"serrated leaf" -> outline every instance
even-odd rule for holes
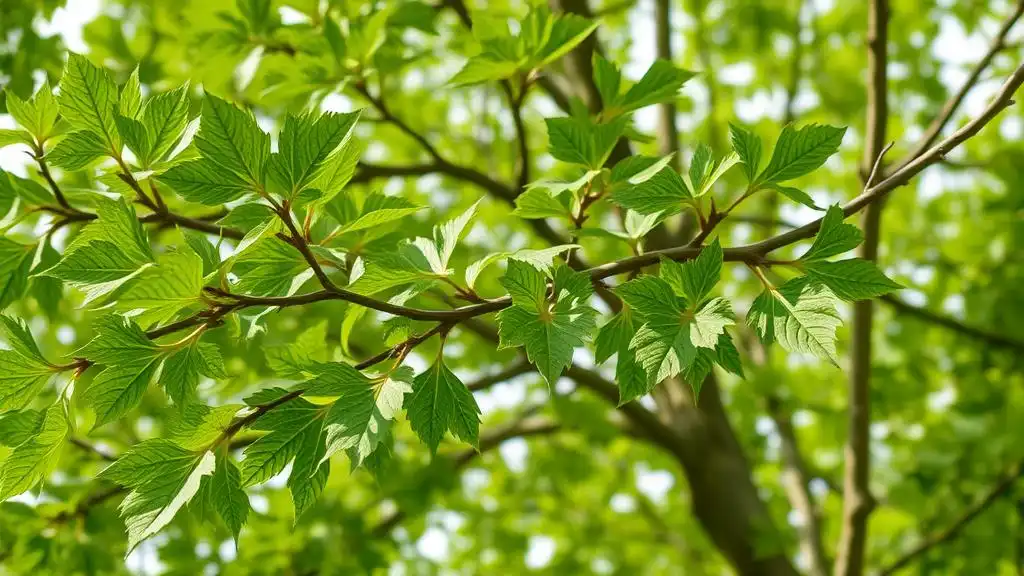
[[[53,134],[59,111],[59,107],[47,80],[42,85],[29,101],[21,100],[13,91],[5,90],[8,111],[17,123],[42,142]],[[31,144],[31,137],[27,143]]]
[[[170,187],[186,200],[212,206],[217,206],[235,200],[255,190],[253,185],[234,172],[226,170],[216,162],[207,158],[202,158],[178,164],[157,177],[158,181]]]
[[[822,224],[810,248],[799,259],[806,262],[823,260],[856,248],[863,241],[863,233],[854,225],[844,222],[845,216],[841,207],[837,205],[829,207],[822,219]]]
[[[511,294],[514,305],[498,313],[500,348],[523,346],[527,355],[550,386],[554,386],[563,371],[572,361],[574,350],[589,341],[596,322],[596,312],[587,303],[593,291],[589,275],[575,272],[565,266],[556,267],[553,274],[551,296],[547,296],[547,277],[534,267],[510,260],[508,272],[502,282]]]
[[[21,409],[29,405],[44,386],[50,381],[57,371],[40,353],[24,321],[12,319],[6,316],[0,316],[7,345],[11,349],[0,349],[0,410],[14,410]]]
[[[46,160],[56,167],[71,171],[80,170],[88,166],[102,157],[110,154],[107,142],[99,135],[91,131],[84,130],[72,133],[60,140],[55,147],[46,154]]]
[[[210,481],[210,499],[214,508],[228,527],[236,541],[242,526],[245,524],[250,510],[250,505],[247,495],[241,486],[239,469],[225,453],[219,453],[216,458],[215,468]]]
[[[312,271],[299,253],[294,248],[278,238],[271,236],[263,238],[255,243],[240,256],[236,260],[231,270],[239,277],[238,283],[234,285],[233,291],[243,294],[263,296],[283,296],[295,293],[305,281],[312,277]]]
[[[143,395],[162,365],[163,358],[160,354],[128,363],[111,366],[105,369],[94,378],[83,395],[84,401],[92,407],[96,413],[96,421],[93,427],[98,427],[121,418],[139,403]]]
[[[323,320],[313,325],[288,344],[267,348],[266,353],[267,365],[282,378],[305,379],[310,371],[318,367],[328,360],[327,335],[327,321]]]
[[[199,132],[193,142],[204,158],[233,173],[254,186],[263,186],[265,167],[270,155],[270,136],[261,130],[251,112],[241,110],[233,104],[207,93],[204,99]]]
[[[597,27],[599,23],[575,14],[567,13],[552,17],[548,11],[547,17],[551,19],[549,31],[546,41],[535,49],[533,61],[535,67],[542,67],[560,58],[584,41]],[[533,13],[539,14],[546,10],[542,7],[533,8]]]
[[[890,279],[872,262],[857,258],[833,262],[823,261],[812,261],[805,264],[804,269],[808,278],[825,285],[838,297],[847,301],[855,301],[874,298],[899,290],[904,287]]]
[[[60,84],[60,92],[58,99],[61,114],[75,129],[93,132],[101,137],[107,151],[112,154],[120,153],[121,144],[114,122],[113,116],[117,106],[118,91],[107,71],[94,65],[85,56],[70,52]]]
[[[138,276],[138,280],[119,296],[115,304],[116,309],[135,319],[141,326],[150,326],[164,323],[172,319],[184,308],[201,302],[201,292],[203,285],[203,263],[199,256],[184,246],[183,249],[169,252],[160,256],[154,266],[148,268]]]
[[[200,381],[200,376],[206,376],[212,378],[221,378],[225,376],[222,358],[218,349],[213,344],[194,342],[167,357],[160,375],[160,383],[177,407],[184,407],[195,399],[195,393]]]
[[[730,123],[729,126],[730,137],[733,149],[743,164],[744,170],[748,183],[752,183],[757,179],[758,169],[760,165],[762,145],[761,140],[755,133],[735,124]]]
[[[30,439],[14,448],[5,461],[0,473],[0,502],[31,489],[44,479],[57,463],[57,457],[69,434],[70,430],[63,403],[56,403],[48,408],[45,412],[39,432]]]
[[[628,90],[621,98],[616,109],[625,112],[631,111],[655,104],[672,100],[687,81],[697,74],[677,67],[668,61],[659,59],[654,62],[641,79]]]
[[[457,217],[434,227],[432,239],[420,238],[413,239],[413,244],[421,251],[429,266],[431,271],[439,275],[448,275],[448,264],[457,244],[470,230],[470,224],[475,216],[479,200]]]
[[[185,131],[188,121],[188,110],[189,106],[188,89],[187,85],[171,91],[152,96],[147,103],[143,112],[141,121],[147,133],[151,145],[147,157],[143,159],[143,164],[148,165],[161,160],[175,148]]]
[[[693,305],[700,305],[719,281],[724,258],[723,252],[717,237],[712,243],[702,248],[699,254],[693,259],[680,264],[669,260],[662,260],[661,278],[667,281],[678,295],[685,297]]]
[[[22,409],[0,413],[0,446],[15,447],[29,441],[34,437],[38,435],[42,427],[46,411],[27,409]],[[2,472],[0,472],[0,479],[2,479]]]
[[[607,109],[617,105],[621,87],[622,76],[620,71],[616,65],[604,58],[601,54],[594,52],[592,59],[593,67],[593,79],[602,100],[603,108]]]
[[[445,433],[450,432],[453,436],[474,446],[479,444],[479,434],[480,410],[471,392],[445,364],[439,356],[429,369],[415,377],[413,381],[413,393],[408,402],[407,413],[412,429],[431,450],[435,454]]]
[[[252,426],[253,429],[269,432],[244,450],[245,458],[242,462],[242,486],[249,486],[263,482],[281,472],[301,451],[310,449],[307,445],[317,442],[322,433],[324,409],[301,398],[295,398],[269,412]],[[296,474],[297,467],[293,466],[292,476]],[[308,468],[309,475],[316,468]],[[320,456],[314,463],[319,462]]]
[[[820,167],[832,155],[837,152],[846,131],[846,127],[840,128],[826,125],[810,124],[796,130],[792,125],[785,126],[777,141],[768,165],[758,177],[758,182],[771,183],[779,183],[805,175]]]
[[[361,214],[353,220],[341,222],[342,228],[334,234],[339,235],[362,231],[384,225],[401,219],[420,211],[422,207],[413,204],[404,199],[396,197],[390,197],[375,193],[370,195],[364,203]]]
[[[211,452],[194,452],[183,448],[166,439],[155,439],[145,441],[135,446],[115,462],[101,472],[100,477],[117,483],[132,490],[120,505],[121,514],[125,519],[128,534],[128,549],[129,553],[142,541],[156,534],[171,522],[178,511],[197,494],[204,476],[214,474],[216,467],[216,456]]]
[[[630,183],[641,183],[671,164],[675,153],[660,157],[637,155],[628,156],[614,165],[610,173],[609,182],[614,186],[627,183],[636,177],[636,181]]]
[[[768,289],[756,298],[748,312],[747,323],[756,328],[763,341],[767,343],[777,341],[787,350],[798,353],[811,353],[838,366],[835,329],[842,323],[835,308],[836,297],[826,286],[806,282],[806,277],[798,277],[775,289]]]
[[[648,177],[648,171],[641,172],[629,179],[627,184],[615,190],[611,196],[611,201],[618,205],[645,215],[652,214],[661,214],[664,218],[681,212],[686,202],[691,199],[690,191],[680,175],[669,166],[665,166]]]
[[[142,160],[149,157],[150,151],[152,144],[148,132],[144,126],[139,120],[119,114],[115,114],[114,119],[119,133],[130,150],[135,154],[137,159]],[[143,167],[148,166],[144,162]]]
[[[553,196],[548,190],[539,187],[528,189],[516,197],[513,214],[521,218],[527,219],[560,218],[567,219],[571,218],[571,212],[568,195]]]
[[[0,149],[12,145],[22,144],[30,148],[34,147],[35,143],[31,134],[25,130],[9,129],[0,129]],[[6,209],[2,212],[6,215]]]
[[[546,271],[553,266],[555,257],[569,250],[580,248],[578,244],[566,244],[543,249],[525,249],[514,252],[502,252],[494,253],[474,262],[466,268],[465,277],[466,283],[469,288],[473,289],[480,273],[487,267],[494,263],[504,259],[512,259],[529,264],[542,271]]]
[[[448,81],[449,86],[465,86],[512,77],[520,67],[520,61],[495,60],[483,54],[469,59],[455,76]]]
[[[4,310],[9,305],[19,299],[24,295],[28,285],[28,280],[35,250],[35,245],[23,245],[4,237],[0,237],[0,311]]]
[[[587,118],[566,117],[546,119],[549,141],[549,150],[552,156],[559,160],[584,166],[596,170],[600,169],[625,129],[627,119],[621,118],[605,123],[595,124]]]
[[[346,114],[326,113],[318,117],[312,114],[308,114],[298,117],[290,115],[285,118],[279,141],[279,151],[272,156],[268,168],[270,179],[276,183],[287,197],[293,198],[307,186],[316,179],[324,161],[335,151],[348,136],[359,116],[359,111]]]
[[[815,203],[812,197],[805,192],[796,188],[774,184],[770,184],[766,187],[776,190],[791,200],[814,210],[821,211],[826,211]]]
[[[728,299],[717,297],[708,302],[695,312],[690,327],[690,339],[694,346],[705,348],[715,349],[721,336],[725,333],[726,326],[733,325],[735,317]]]
[[[142,97],[139,76],[139,69],[138,65],[133,71],[125,85],[121,88],[118,101],[118,112],[121,116],[132,119],[137,119],[142,111]]]

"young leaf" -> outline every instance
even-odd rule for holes
[[[150,146],[147,156],[141,159],[144,166],[161,160],[177,145],[183,134],[188,123],[188,85],[174,90],[156,95],[150,98],[146,105],[142,115],[142,123],[147,133]]]
[[[594,290],[586,274],[574,272],[564,265],[554,269],[551,297],[547,297],[546,279],[543,273],[531,266],[510,260],[508,271],[502,281],[512,297],[514,305],[500,312],[498,318],[500,348],[523,346],[530,360],[549,384],[553,387],[563,371],[571,362],[575,348],[581,346],[588,340],[595,325],[596,313],[587,303]]]
[[[684,203],[692,197],[688,188],[679,174],[669,166],[666,166],[648,177],[646,171],[634,176],[628,180],[628,185],[614,191],[611,196],[611,201],[618,205],[645,215],[658,213],[665,217],[673,215],[682,211]]]
[[[681,264],[670,260],[662,260],[661,278],[667,281],[678,295],[685,297],[691,304],[696,305],[702,303],[719,280],[723,263],[723,252],[717,237],[713,242],[703,248],[697,257]]]
[[[47,140],[53,133],[59,111],[59,107],[51,89],[48,81],[44,81],[41,87],[29,101],[23,101],[12,91],[8,90],[5,92],[8,111],[17,123],[28,131],[33,136],[41,142]]]
[[[761,158],[762,143],[760,138],[753,132],[746,129],[740,126],[730,123],[729,128],[732,145],[735,152],[743,164],[744,170],[748,183],[752,183],[756,181]]]
[[[593,64],[593,77],[594,81],[602,100],[603,108],[606,109],[612,108],[618,104],[622,78],[621,73],[617,66],[606,59],[602,55],[595,51],[592,58]]]
[[[821,211],[825,210],[817,205],[811,197],[805,192],[796,188],[775,184],[768,184],[767,187],[776,190],[788,198],[798,203],[814,210]]]
[[[650,392],[650,386],[642,366],[638,363],[635,350],[631,349],[629,345],[641,324],[628,305],[601,327],[595,340],[595,362],[600,363],[606,362],[611,356],[617,355],[615,381],[619,389],[619,406],[634,399],[645,395]]]
[[[185,407],[195,400],[195,392],[199,384],[200,376],[206,376],[212,378],[221,378],[225,377],[223,362],[219,351],[214,344],[194,342],[167,357],[160,375],[159,379],[167,394],[177,407]]]
[[[24,294],[28,284],[28,279],[36,246],[30,245],[23,245],[4,237],[0,237],[0,313],[4,310],[7,306],[21,298]]]
[[[43,418],[41,427],[37,433],[23,443],[15,447],[5,461],[0,473],[0,502],[31,489],[44,479],[56,465],[59,453],[70,433],[70,429],[64,405],[58,402],[47,409]]]
[[[549,150],[552,156],[559,160],[599,170],[625,130],[626,118],[620,118],[606,123],[594,124],[588,118],[564,117],[564,118],[546,118],[549,140]]]
[[[133,71],[125,85],[121,88],[118,103],[118,113],[125,118],[134,119],[138,118],[142,110],[142,99],[139,75],[139,69],[137,66]]]
[[[806,262],[823,260],[856,248],[863,241],[863,235],[860,229],[854,225],[843,222],[845,216],[840,206],[834,204],[826,211],[819,231],[811,247],[799,259]]]
[[[815,260],[805,264],[804,269],[808,278],[825,285],[838,297],[847,301],[855,301],[874,298],[901,289],[901,285],[891,280],[872,262],[858,258],[832,262]]]
[[[835,329],[842,323],[835,309],[836,297],[826,286],[807,282],[806,277],[797,277],[775,289],[767,289],[756,298],[748,312],[747,323],[756,328],[763,341],[769,343],[776,340],[786,349],[792,352],[813,354],[838,366]]]
[[[199,256],[186,247],[182,249],[168,252],[159,257],[155,265],[146,269],[138,276],[138,280],[120,295],[116,302],[116,309],[135,319],[141,326],[150,326],[164,323],[172,319],[183,309],[191,305],[201,302],[200,295],[203,285],[203,263]]]
[[[826,125],[810,124],[796,130],[790,124],[784,128],[777,141],[768,165],[757,179],[765,183],[779,183],[808,174],[824,164],[827,159],[837,151],[842,142],[846,129]]]
[[[294,294],[306,280],[312,277],[313,272],[298,252],[292,247],[276,237],[270,236],[257,241],[236,260],[231,270],[240,278],[233,291],[243,294],[261,296],[281,296]]]
[[[216,468],[216,456],[211,452],[195,452],[182,448],[170,440],[157,438],[145,441],[133,447],[120,458],[101,472],[100,477],[131,489],[131,493],[123,500],[120,509],[127,526],[129,552],[142,541],[156,534],[171,522],[178,511],[190,501],[199,490],[203,477],[213,474]]]
[[[101,136],[91,131],[84,130],[71,133],[58,142],[56,146],[46,154],[46,160],[56,167],[71,171],[80,170],[88,166],[100,158],[110,153],[107,142],[103,140]]]
[[[654,62],[641,79],[628,90],[621,98],[618,108],[625,112],[636,110],[651,105],[668,101],[674,98],[685,83],[696,75],[696,73],[676,67],[669,61],[659,59]]]
[[[57,373],[57,369],[42,356],[25,322],[0,315],[0,320],[9,349],[0,349],[0,410],[14,410],[21,409],[29,405],[40,391],[50,380]]]
[[[225,452],[219,452],[216,458],[215,468],[210,479],[210,499],[215,509],[231,532],[236,542],[241,528],[246,522],[250,508],[250,504],[247,496],[241,485],[239,469]]]
[[[203,101],[200,129],[195,138],[195,145],[205,159],[233,173],[254,186],[263,186],[265,166],[270,156],[270,136],[261,130],[251,112],[241,110],[233,104],[207,93]]]
[[[187,201],[216,206],[235,200],[255,190],[253,185],[234,172],[227,170],[220,164],[208,158],[201,158],[176,165],[157,177],[158,181],[170,187]]]
[[[120,153],[121,145],[113,117],[117,105],[118,91],[107,71],[92,64],[86,57],[72,52],[68,54],[68,58],[60,84],[60,91],[58,99],[62,116],[76,129],[90,131],[100,136],[108,153],[115,154]]]
[[[521,218],[527,219],[560,218],[566,219],[571,218],[571,212],[569,195],[565,194],[554,195],[546,189],[541,187],[536,187],[528,189],[516,197],[513,214]]]
[[[458,242],[470,231],[469,223],[474,219],[479,200],[459,216],[433,228],[433,239],[417,238],[413,241],[413,245],[419,248],[434,273],[440,275],[445,275],[449,274],[448,263]]]
[[[597,27],[599,23],[572,13],[564,13],[552,18],[549,11],[548,16],[551,20],[547,41],[542,44],[538,44],[539,48],[535,50],[534,67],[540,68],[560,58],[584,41]],[[532,9],[535,14],[547,10],[543,6]]]
[[[345,114],[327,113],[318,117],[312,114],[295,117],[290,115],[285,118],[279,141],[279,152],[272,156],[268,168],[270,177],[284,192],[287,196],[293,198],[315,179],[324,161],[347,138],[359,116],[359,112]]]
[[[694,313],[692,322],[690,326],[690,340],[694,346],[711,349],[715,349],[722,335],[726,334],[725,330],[726,326],[733,325],[735,317],[728,301],[724,298],[719,297],[711,300],[701,307]]]
[[[435,453],[445,433],[449,432],[458,439],[469,443],[475,447],[479,441],[480,410],[471,392],[444,363],[442,358],[438,357],[432,367],[415,377],[412,384],[413,390],[407,408],[407,415],[412,428],[421,439]]]

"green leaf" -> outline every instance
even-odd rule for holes
[[[360,215],[353,220],[343,222],[339,220],[343,227],[335,235],[346,234],[378,227],[399,220],[422,210],[422,206],[417,206],[402,198],[385,196],[377,192],[368,196],[364,204]]]
[[[762,145],[761,139],[755,133],[735,124],[729,123],[730,136],[733,149],[743,164],[744,170],[748,183],[753,183],[757,179],[758,169],[760,165]]]
[[[210,498],[214,508],[232,533],[233,537],[237,541],[241,528],[246,522],[250,509],[250,504],[247,496],[241,485],[239,469],[224,451],[217,455],[213,474],[210,480]]]
[[[68,58],[60,84],[60,92],[58,98],[61,114],[74,128],[92,132],[100,136],[107,152],[113,154],[120,153],[121,145],[114,121],[114,113],[117,106],[118,91],[107,71],[92,64],[86,57],[72,52],[68,54]]]
[[[630,178],[625,186],[614,191],[611,196],[611,201],[618,205],[645,215],[654,214],[661,214],[665,217],[681,212],[685,203],[692,197],[688,188],[679,174],[669,166],[665,166],[649,176],[645,171]]]
[[[763,341],[769,343],[776,339],[786,350],[798,353],[811,353],[838,366],[835,329],[842,323],[835,308],[836,297],[826,286],[808,282],[804,276],[791,280],[776,289],[767,289],[754,300],[747,317],[748,324],[756,328]]]
[[[821,227],[811,247],[799,259],[806,262],[819,261],[846,252],[855,248],[863,241],[863,235],[860,229],[854,225],[844,222],[845,216],[842,209],[838,204],[829,207],[822,219]]]
[[[124,365],[153,357],[160,353],[160,348],[146,336],[140,327],[129,319],[115,314],[111,314],[100,318],[94,325],[95,335],[88,343],[77,351],[76,355],[82,356],[101,365]]]
[[[232,271],[239,277],[238,283],[234,285],[233,291],[242,294],[262,296],[281,296],[294,294],[313,274],[307,263],[293,247],[276,237],[270,236],[258,240],[235,261]]]
[[[141,326],[152,326],[170,321],[183,309],[194,304],[201,303],[200,295],[203,285],[203,263],[199,256],[184,246],[180,250],[170,251],[160,256],[155,265],[146,269],[138,276],[138,280],[119,296],[116,302],[116,309],[135,319]]]
[[[826,125],[810,124],[796,130],[790,125],[785,126],[777,141],[768,165],[758,178],[758,182],[771,183],[779,183],[808,174],[824,164],[827,159],[837,151],[842,142],[846,129]]]
[[[131,119],[137,119],[140,115],[143,107],[138,65],[133,71],[125,85],[121,87],[118,103],[118,113],[122,116]]]
[[[125,518],[129,541],[128,546],[129,553],[142,541],[156,534],[171,522],[178,511],[197,494],[204,476],[214,474],[216,467],[216,456],[211,452],[196,452],[185,449],[166,439],[151,439],[136,445],[115,462],[101,472],[100,477],[115,482],[132,490],[120,505],[121,515]]]
[[[148,132],[143,124],[137,119],[124,116],[120,114],[115,114],[114,119],[119,133],[130,150],[132,151],[143,166],[149,166],[144,160],[149,157],[152,144]]]
[[[445,433],[450,432],[454,437],[478,447],[479,435],[480,410],[471,392],[444,363],[442,358],[438,357],[431,368],[415,377],[413,381],[413,392],[407,407],[407,415],[412,428],[421,439],[435,453]]]
[[[637,155],[629,156],[620,161],[612,168],[609,180],[614,187],[627,183],[640,183],[647,180],[670,164],[674,157],[674,153],[660,158],[651,156]],[[628,182],[635,178],[636,182]]]
[[[500,252],[490,254],[481,259],[474,262],[466,268],[465,277],[466,283],[469,288],[474,288],[478,276],[485,268],[498,261],[509,258],[527,263],[540,270],[545,271],[553,266],[554,258],[567,251],[579,247],[579,245],[570,244],[554,246],[549,248],[536,250],[526,249],[515,252]]]
[[[822,261],[812,261],[805,264],[804,269],[808,278],[825,285],[838,297],[847,301],[855,301],[874,298],[899,290],[904,287],[890,279],[871,261],[857,258],[834,262]]]
[[[662,259],[661,278],[669,283],[677,294],[686,298],[692,305],[702,304],[719,280],[723,263],[723,251],[717,238],[712,243],[702,248],[697,257],[681,264],[670,260]]]
[[[0,321],[3,325],[3,332],[9,349],[0,349],[0,410],[17,410],[27,407],[58,371],[55,367],[42,356],[25,322],[0,315]]]
[[[31,148],[35,145],[34,139],[30,133],[24,130],[6,129],[0,129],[0,148],[12,145],[23,144]],[[6,209],[2,211],[6,214]]]
[[[796,188],[784,186],[776,184],[769,184],[768,187],[779,192],[791,200],[814,210],[821,211],[825,210],[817,205],[814,201],[812,197],[805,192]]]
[[[47,408],[39,432],[30,439],[14,448],[3,464],[0,474],[0,501],[30,490],[46,477],[56,465],[59,453],[70,433],[69,423],[62,403],[57,403]]]
[[[13,91],[5,90],[7,109],[16,122],[39,140],[44,141],[53,134],[59,111],[59,107],[51,89],[48,81],[44,81],[41,87],[29,101],[22,101]]]
[[[741,357],[731,337],[728,332],[724,332],[719,338],[718,344],[715,349],[716,356],[715,361],[726,370],[742,378],[744,377]]]
[[[617,66],[613,63],[604,58],[601,54],[595,51],[592,57],[593,73],[593,79],[602,100],[603,108],[608,109],[617,105],[621,88],[622,77],[621,72]]]
[[[655,104],[669,101],[675,98],[682,86],[690,79],[694,77],[696,73],[676,67],[669,61],[659,59],[654,62],[641,79],[628,90],[621,98],[616,110],[627,112]]]
[[[566,219],[571,218],[570,197],[565,194],[553,195],[546,189],[538,187],[528,189],[516,197],[513,214],[521,218],[527,219],[560,218]]]
[[[551,298],[547,296],[546,277],[534,267],[510,260],[508,271],[502,281],[512,297],[514,305],[498,313],[500,348],[523,346],[530,361],[534,363],[549,385],[554,386],[563,371],[571,362],[575,348],[586,344],[595,326],[596,312],[587,304],[593,292],[589,275],[573,271],[565,266],[556,267],[553,275]]]
[[[304,379],[314,370],[320,368],[322,364],[328,360],[327,335],[327,321],[323,320],[313,325],[288,344],[267,348],[266,353],[267,365],[277,374],[283,378]]]
[[[448,83],[453,86],[465,86],[512,77],[519,68],[519,61],[513,61],[495,60],[485,55],[471,57],[455,76],[450,79]]]
[[[715,349],[718,344],[720,336],[724,335],[726,326],[733,325],[735,316],[731,309],[729,301],[720,297],[711,300],[697,310],[690,325],[690,341],[696,346],[704,348]]]
[[[0,311],[4,310],[7,306],[18,300],[24,295],[28,285],[28,279],[36,247],[32,245],[23,245],[4,237],[0,237]]]
[[[584,41],[598,26],[599,22],[590,20],[581,16],[570,13],[565,13],[552,18],[550,29],[547,39],[535,52],[533,60],[535,68],[542,67],[560,58]],[[542,8],[534,8],[533,12],[541,12]]]
[[[240,109],[233,104],[207,93],[203,101],[200,128],[195,138],[195,145],[204,158],[239,177],[256,187],[263,186],[265,167],[270,156],[270,137],[259,128],[252,113]]]
[[[279,141],[279,152],[272,156],[268,168],[270,179],[279,186],[287,197],[293,198],[309,184],[316,179],[324,161],[336,150],[349,135],[359,116],[359,112],[345,114],[327,113],[318,117],[312,114],[308,114],[298,117],[289,115],[285,118]]]
[[[59,141],[56,146],[46,154],[46,160],[56,167],[71,171],[80,170],[88,166],[100,158],[110,154],[108,144],[96,133],[89,131],[78,131],[70,134]]]
[[[25,409],[0,413],[0,445],[10,447],[16,447],[30,440],[39,434],[42,427],[45,415],[45,411]],[[2,478],[2,472],[0,472],[0,478]]]
[[[595,124],[585,117],[546,118],[549,141],[549,150],[552,156],[559,160],[599,170],[624,132],[627,119],[621,118],[605,123]]]
[[[170,187],[186,200],[212,206],[216,206],[236,200],[246,194],[254,191],[253,185],[234,172],[227,170],[220,164],[208,158],[201,158],[191,161],[177,164],[162,174],[157,176],[158,181]]]
[[[167,357],[160,375],[160,382],[167,394],[178,407],[184,407],[195,400],[195,393],[202,375],[212,378],[225,378],[223,363],[219,350],[213,344],[194,342]]]
[[[619,389],[619,406],[649,393],[652,389],[642,365],[637,361],[636,351],[630,348],[630,344],[641,324],[628,305],[627,305],[601,328],[595,340],[595,361],[602,363],[612,356],[617,355],[615,375],[615,381]]]
[[[308,443],[315,442],[321,437],[323,423],[324,409],[301,398],[296,398],[277,407],[255,422],[251,429],[267,431],[267,433],[245,449],[245,458],[242,462],[242,486],[249,486],[264,482],[282,471]]]
[[[412,392],[413,375],[411,370],[403,367],[371,379],[365,376],[347,364],[332,363],[324,366],[325,370],[315,379],[308,383],[311,395],[336,397],[325,419],[325,429],[327,433],[327,449],[322,461],[342,450],[347,451],[354,467],[359,465],[376,450],[381,440],[387,433],[393,420],[402,407],[405,395]]]
[[[152,96],[147,103],[142,115],[142,123],[147,133],[151,146],[146,157],[142,159],[144,165],[148,165],[163,159],[169,152],[173,150],[181,138],[188,123],[189,98],[188,93],[189,87],[186,85],[174,90]]]
[[[120,316],[112,315],[102,319],[96,329],[96,336],[78,352],[86,358],[105,367],[92,381],[82,397],[96,412],[96,427],[117,420],[137,405],[151,382],[159,371],[168,350],[160,347],[150,341],[136,324]]]
[[[479,201],[457,217],[433,228],[433,239],[419,238],[414,239],[413,244],[420,250],[427,261],[431,270],[437,275],[445,275],[449,273],[448,264],[457,244],[470,230],[469,224],[474,219]]]

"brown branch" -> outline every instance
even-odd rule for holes
[[[880,300],[892,306],[897,312],[911,316],[923,321],[943,327],[955,332],[981,341],[987,346],[1009,349],[1024,354],[1024,341],[1007,336],[991,332],[975,327],[967,325],[957,320],[908,303],[892,295],[881,296]]]
[[[657,106],[659,115],[656,132],[660,155],[676,154],[673,158],[673,164],[678,171],[681,164],[678,153],[679,143],[679,133],[676,119],[677,109],[674,101],[670,100]],[[671,0],[655,0],[655,19],[656,53],[658,58],[671,62],[673,58],[671,46],[672,25]]]
[[[811,576],[825,576],[829,574],[828,560],[822,538],[821,515],[809,489],[810,474],[800,450],[790,414],[784,409],[780,400],[774,396],[768,398],[768,411],[774,422],[781,441],[781,449],[783,465],[780,482],[785,490],[792,508],[800,514],[802,523],[797,529],[800,539],[801,553],[808,562]]]
[[[889,576],[906,567],[922,555],[933,548],[943,545],[956,537],[969,524],[984,512],[1001,497],[1009,493],[1019,479],[1024,473],[1024,460],[1007,470],[998,481],[976,503],[971,506],[949,526],[941,531],[927,537],[923,541],[891,563],[882,568],[879,573],[880,576]]]
[[[1016,23],[1024,13],[1024,0],[1017,3],[1014,11],[1005,21],[993,39],[986,54],[979,60],[960,89],[947,100],[940,112],[925,131],[915,148],[896,164],[896,170],[904,167],[926,151],[932,146],[958,109],[969,92],[975,87],[984,71],[988,68],[995,56],[1007,47],[1006,38]]]
[[[847,438],[846,442],[842,528],[835,561],[835,576],[859,576],[863,575],[869,516],[876,504],[870,490],[870,386],[873,301],[866,300],[855,303],[852,325]],[[871,0],[867,32],[868,52],[868,81],[865,147],[861,168],[866,190],[870,188],[884,152],[888,114],[887,54],[889,10],[888,0]],[[870,261],[876,261],[880,235],[882,202],[873,202],[866,207],[863,222],[864,240],[860,248],[860,257]]]

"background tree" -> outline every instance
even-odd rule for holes
[[[358,573],[390,568],[397,572],[699,574],[1023,573],[1024,511],[1016,481],[1024,466],[1014,423],[1020,420],[1020,275],[1021,111],[1010,104],[1023,79],[1019,2],[619,2],[485,3],[224,1],[63,3],[10,1],[0,6],[4,123],[0,136],[0,302],[5,345],[0,354],[0,564],[7,573]]]

